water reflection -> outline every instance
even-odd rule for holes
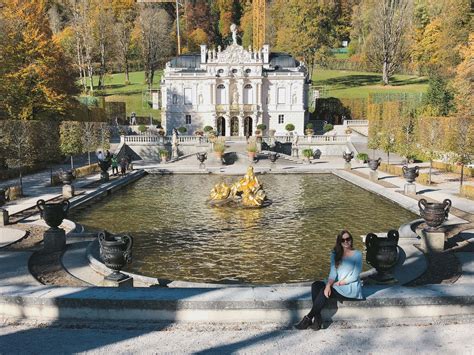
[[[73,213],[71,218],[83,224],[99,229],[106,229],[114,233],[127,232],[134,236],[134,263],[128,268],[133,272],[167,279],[206,282],[240,282],[260,284],[307,281],[327,276],[329,264],[329,252],[333,246],[336,234],[342,229],[348,228],[355,237],[355,246],[362,250],[363,246],[358,236],[370,232],[387,231],[415,218],[413,214],[378,196],[367,192],[332,175],[270,175],[258,176],[273,204],[261,209],[218,208],[208,206],[206,201],[213,186],[223,180],[230,183],[235,177],[205,176],[164,176],[150,175],[93,206]]]

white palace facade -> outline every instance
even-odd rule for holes
[[[212,126],[220,136],[252,136],[258,125],[264,123],[268,129],[274,129],[277,135],[286,133],[285,126],[289,123],[294,124],[297,134],[303,134],[305,125],[308,119],[308,92],[310,84],[306,67],[287,53],[271,53],[269,45],[264,45],[261,50],[246,50],[238,44],[234,35],[234,43],[223,50],[208,49],[206,45],[201,45],[201,54],[187,54],[176,57],[166,64],[161,83],[162,107],[162,124],[168,135],[174,128],[187,127],[187,134],[193,134],[197,129],[201,130],[206,126]]]

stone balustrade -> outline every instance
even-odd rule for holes
[[[346,126],[368,126],[369,123],[368,120],[344,120],[343,124]]]

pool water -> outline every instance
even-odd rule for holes
[[[364,190],[331,174],[290,175],[266,175],[258,176],[268,197],[273,202],[270,206],[259,209],[241,209],[233,207],[210,207],[205,203],[214,184],[223,181],[231,183],[241,177],[206,175],[155,175],[151,174],[93,205],[71,212],[69,218],[93,229],[104,229],[114,233],[126,233],[134,236],[133,261],[126,270],[134,273],[173,280],[199,282],[264,284],[305,282],[326,277],[329,271],[329,254],[334,245],[335,237],[340,230],[347,229],[353,234],[355,249],[365,249],[359,236],[371,232],[386,232],[418,217],[414,214],[379,196]]]

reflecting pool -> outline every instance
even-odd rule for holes
[[[224,181],[230,184],[239,176],[175,175],[160,176],[151,174],[93,205],[71,212],[69,218],[94,229],[105,229],[114,233],[128,233],[134,237],[133,262],[126,270],[139,274],[174,280],[200,282],[265,284],[302,282],[325,278],[329,270],[329,254],[334,245],[336,234],[342,229],[349,229],[353,235],[355,247],[363,251],[363,245],[359,236],[371,232],[386,232],[418,217],[414,214],[387,200],[351,184],[331,174],[295,175],[258,175],[267,195],[273,202],[270,206],[259,209],[243,209],[228,207],[211,207],[206,204],[211,189],[216,183]]]

